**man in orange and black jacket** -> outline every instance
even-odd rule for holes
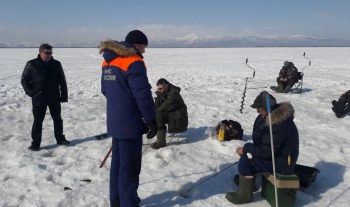
[[[102,65],[101,90],[107,101],[107,133],[112,137],[112,157],[110,173],[110,206],[133,207],[139,206],[141,201],[137,193],[139,182],[139,176],[141,169],[142,145],[142,135],[147,132],[147,138],[153,138],[157,132],[157,127],[155,119],[156,115],[153,98],[151,92],[151,86],[148,81],[145,64],[142,56],[148,44],[148,40],[145,34],[138,30],[134,30],[129,32],[124,41],[118,42],[119,41],[108,40],[101,43],[99,48],[104,58]]]

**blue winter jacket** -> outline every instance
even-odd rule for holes
[[[271,113],[272,132],[273,136],[274,152],[275,161],[276,167],[276,172],[284,174],[289,174],[293,173],[294,167],[297,161],[299,153],[299,136],[297,128],[293,120],[294,118],[294,110],[293,106],[289,103],[285,102],[278,105]],[[261,159],[272,160],[270,131],[269,122],[268,116],[264,118],[260,115],[256,119],[254,125],[252,137],[254,143],[248,143],[244,145],[243,150],[244,153],[251,153],[253,157],[256,157]]]
[[[111,40],[101,42],[99,49],[105,60],[102,65],[101,90],[107,100],[107,132],[110,136],[122,139],[131,139],[141,137],[145,130],[145,126],[143,119],[147,122],[152,122],[155,118],[156,113],[153,98],[151,92],[151,86],[148,81],[145,64],[142,55],[136,52],[136,50],[131,44],[124,42],[119,42]]]

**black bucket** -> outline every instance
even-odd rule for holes
[[[296,164],[294,168],[294,173],[299,177],[300,183],[300,187],[307,188],[308,188],[311,183],[315,181],[316,178],[318,173],[320,173],[321,172],[317,169],[313,167],[310,167],[302,165]]]

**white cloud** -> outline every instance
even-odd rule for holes
[[[245,28],[237,34],[240,36],[250,36],[257,35],[257,32],[253,29],[249,28]]]

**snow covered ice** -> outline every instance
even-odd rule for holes
[[[279,102],[290,101],[295,109],[295,122],[298,128],[300,137],[300,152],[298,164],[315,167],[321,171],[317,176],[316,181],[307,188],[298,190],[297,195],[296,206],[348,206],[350,201],[350,116],[340,119],[336,118],[331,109],[333,99],[337,100],[342,92],[350,90],[350,48],[296,48],[186,48],[147,48],[144,54],[149,80],[155,92],[155,82],[160,78],[165,78],[175,85],[181,87],[181,94],[188,107],[189,119],[188,132],[167,135],[168,146],[159,150],[148,149],[144,152],[138,193],[142,200],[141,205],[162,207],[179,206],[203,207],[234,206],[225,199],[226,192],[238,190],[231,180],[237,172],[237,164],[212,178],[209,178],[240,159],[234,150],[250,139],[253,123],[258,113],[250,106],[257,95],[263,90],[271,91],[269,87],[276,84],[275,80],[284,61],[292,61],[299,70],[308,65],[308,60],[303,57],[303,53],[312,60],[311,67],[305,68],[303,94],[272,94]],[[30,132],[33,120],[31,101],[25,94],[20,83],[21,75],[26,62],[36,57],[38,48],[12,49],[1,48],[0,53],[0,152],[0,206],[60,206],[64,207],[91,206],[109,206],[109,179],[110,157],[102,168],[98,167],[111,146],[111,137],[98,140],[93,136],[106,132],[105,98],[100,92],[100,83],[102,58],[98,53],[98,48],[53,48],[53,57],[62,63],[66,76],[69,93],[69,103],[62,103],[62,115],[65,135],[72,145],[67,147],[56,145],[51,116],[46,116],[43,126],[42,144],[40,152],[33,152],[27,149],[31,142]],[[220,142],[211,138],[208,128],[214,128],[222,119],[232,119],[240,122],[244,130],[243,141]],[[253,71],[245,65],[246,58],[250,59],[248,64],[256,70],[255,78],[249,80],[242,115],[240,111],[246,77],[251,77]],[[257,191],[254,195],[254,202],[243,206],[270,206]],[[156,139],[148,140],[144,137],[144,148]],[[187,192],[187,191],[206,179],[208,180]],[[91,182],[82,181],[89,178]],[[65,186],[72,190],[64,190]]]

